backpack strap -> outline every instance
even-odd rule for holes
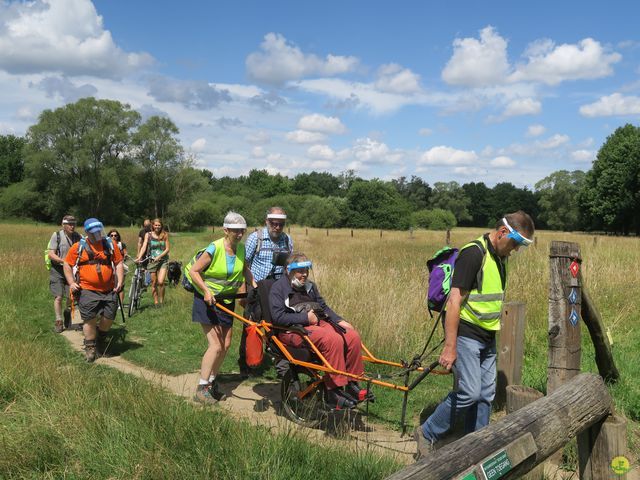
[[[483,255],[482,262],[480,268],[477,273],[476,280],[479,294],[482,292],[483,276],[483,270],[486,258],[487,251],[484,246],[479,240],[476,239],[470,242],[470,243],[478,247]]]

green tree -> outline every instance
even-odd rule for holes
[[[359,180],[354,181],[348,191],[347,196],[348,215],[346,219],[347,226],[359,228],[405,229],[409,227],[410,221],[410,206],[398,193],[393,186],[378,179],[369,181]]]
[[[417,210],[426,209],[428,205],[432,190],[426,182],[419,177],[413,175],[408,182],[406,178],[403,176],[398,179],[390,181],[402,197],[409,202],[412,207]]]
[[[579,201],[583,211],[584,224],[592,229],[600,229],[627,234],[632,231],[640,234],[640,128],[627,123],[609,136],[599,151],[591,169],[586,175],[583,187],[579,196]]]
[[[468,209],[471,219],[460,223],[465,226],[488,227],[495,223],[494,213],[492,210],[492,201],[493,197],[492,190],[486,186],[483,182],[472,182],[463,185],[462,188],[470,201]]]
[[[134,157],[142,168],[140,182],[144,189],[145,197],[149,199],[154,217],[164,217],[168,205],[172,202],[174,191],[173,184],[179,168],[184,161],[183,150],[177,137],[179,131],[176,125],[167,117],[153,116],[138,128],[132,138]]]
[[[246,185],[252,190],[258,194],[260,198],[272,197],[278,195],[286,194],[291,192],[291,180],[287,177],[280,174],[271,175],[265,170],[260,170],[252,169],[246,179]]]
[[[299,214],[299,219],[298,223],[302,225],[318,228],[333,228],[341,226],[343,221],[340,204],[344,203],[344,199],[336,197],[321,197],[313,195],[306,197],[304,201],[303,206]]]
[[[492,217],[491,223],[493,223],[506,213],[522,210],[528,213],[535,221],[538,216],[538,199],[536,194],[526,188],[519,188],[508,182],[503,182],[495,185],[492,190],[492,200],[491,207]]]
[[[562,170],[553,173],[536,183],[535,187],[539,196],[538,202],[540,209],[539,219],[550,229],[570,231],[580,228],[580,205],[578,201],[578,196],[585,178],[585,172],[578,170],[572,172]]]
[[[45,110],[40,114],[38,123],[29,128],[26,138],[25,157],[26,175],[35,182],[35,188],[43,195],[46,217],[57,222],[61,216],[71,211],[82,218],[94,215],[109,223],[118,223],[127,217],[121,201],[127,198],[131,166],[129,158],[131,132],[139,124],[140,116],[127,105],[111,100],[98,100],[88,97],[54,110]]]
[[[456,219],[453,213],[447,210],[439,209],[434,209],[430,210],[420,210],[412,213],[411,217],[412,221],[412,225],[419,228],[423,228],[431,230],[445,230],[453,228],[456,226]]]
[[[0,135],[0,187],[5,187],[11,184],[23,181],[24,167],[23,148],[26,143],[25,139],[21,137],[17,137],[13,135]]]
[[[448,210],[453,213],[458,223],[471,220],[471,216],[469,213],[470,201],[461,186],[456,181],[450,182],[435,182],[430,201],[430,209],[437,209]]]
[[[323,197],[335,196],[339,194],[340,184],[340,179],[332,174],[325,172],[317,172],[313,171],[310,173],[301,173],[295,176],[292,183],[292,192],[299,195],[315,195]]]

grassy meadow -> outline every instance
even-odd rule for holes
[[[226,418],[222,412],[199,409],[146,383],[100,366],[85,364],[60,336],[53,335],[53,310],[42,253],[55,226],[27,224],[1,224],[0,229],[0,258],[2,294],[0,298],[0,407],[4,413],[0,419],[0,478],[307,478],[312,474],[318,478],[380,478],[400,467],[390,459],[316,447],[298,440],[292,450],[290,435],[272,436],[266,431]],[[391,360],[410,359],[421,350],[432,323],[423,305],[427,279],[425,261],[444,244],[444,232],[385,232],[358,230],[324,230],[293,227],[290,231],[297,251],[305,252],[314,261],[313,276],[328,304],[358,328],[366,345],[378,357]],[[581,243],[583,278],[609,330],[621,379],[611,390],[617,412],[629,418],[629,451],[640,451],[640,379],[633,373],[640,360],[637,346],[640,342],[640,271],[640,239],[546,232],[539,232],[537,246],[521,250],[511,262],[507,300],[526,302],[527,321],[523,383],[546,392],[548,283],[548,253],[551,239]],[[191,323],[191,295],[179,287],[167,289],[166,307],[161,310],[148,309],[152,302],[149,292],[143,299],[142,311],[127,321],[127,340],[118,347],[124,358],[162,373],[179,374],[197,370],[206,344],[199,327]],[[450,388],[451,378],[435,376],[428,378],[409,395],[408,422],[417,424],[422,409],[435,405]],[[185,262],[197,250],[222,234],[221,229],[171,235],[171,258]],[[376,387],[377,402],[370,406],[370,418],[398,428],[402,394]],[[583,325],[582,370],[597,372],[589,334]],[[483,233],[478,229],[457,229],[451,232],[451,244],[459,246]],[[222,373],[237,372],[237,327],[232,349],[222,368]],[[138,228],[121,228],[121,235],[134,253]],[[264,377],[275,378],[272,369],[264,369]],[[438,349],[429,360],[437,359]],[[114,329],[122,328],[118,319]]]

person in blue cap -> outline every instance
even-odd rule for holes
[[[431,453],[435,448],[436,443],[444,438],[450,431],[458,418],[464,418],[464,434],[473,432],[489,424],[491,405],[495,395],[496,371],[496,333],[500,328],[500,318],[507,280],[507,262],[511,253],[532,244],[535,227],[532,218],[522,210],[505,215],[497,222],[494,230],[465,245],[456,260],[449,296],[446,304],[444,324],[445,335],[444,346],[439,358],[440,365],[449,371],[455,364],[459,377],[458,389],[449,393],[425,422],[414,431],[414,438],[417,443],[416,459]]]
[[[72,246],[66,256],[64,266],[64,273],[70,288],[77,300],[83,325],[85,356],[87,362],[94,362],[98,353],[104,353],[104,340],[113,322],[117,309],[117,295],[123,286],[124,278],[123,257],[119,249],[115,247],[110,238],[105,237],[103,224],[97,218],[89,218],[83,223],[86,236]]]

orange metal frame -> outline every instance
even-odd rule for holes
[[[300,333],[301,336],[322,363],[321,364],[303,361],[294,358],[288,350],[286,346],[274,335],[270,338],[289,362],[295,365],[307,368],[311,370],[346,376],[358,381],[361,381],[404,392],[408,392],[411,389],[407,386],[395,384],[370,377],[364,374],[359,376],[346,372],[335,369],[327,360],[308,336]],[[231,315],[247,325],[252,325],[258,327],[256,330],[261,337],[266,337],[268,333],[274,330],[279,330],[286,331],[290,328],[277,326],[264,321],[257,322],[247,319],[218,303],[214,306]],[[374,356],[364,344],[361,345],[365,353],[362,357],[364,361],[374,364],[384,365],[401,368],[407,367],[401,363],[383,360]],[[317,385],[315,381],[303,392],[298,395],[302,398]],[[434,370],[430,373],[442,375],[447,375],[451,372]],[[425,367],[417,367],[414,371],[421,372],[425,371]]]

